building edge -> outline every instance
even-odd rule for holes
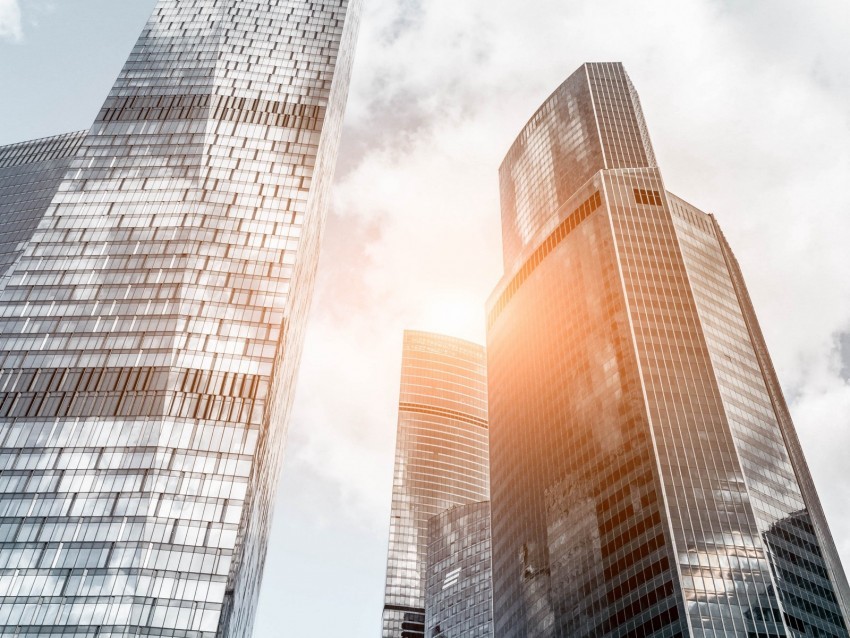
[[[710,214],[710,218],[716,232],[732,281],[761,371],[765,380],[773,408],[789,453],[790,459],[821,547],[845,622],[850,622],[850,585],[843,567],[807,462],[783,392],[769,353],[763,333],[757,320],[754,307],[741,271],[740,265],[714,215]]]
[[[271,404],[264,418],[263,435],[258,447],[259,460],[252,469],[240,531],[242,538],[253,536],[260,542],[250,543],[251,555],[245,556],[246,542],[237,543],[238,553],[232,564],[217,636],[224,638],[250,638],[265,568],[269,534],[273,519],[273,506],[279,483],[291,409],[303,347],[304,321],[312,303],[315,279],[329,203],[329,196],[338,156],[341,129],[349,92],[356,44],[358,36],[363,0],[349,0],[328,102],[328,111],[323,125],[307,207],[318,219],[302,236],[299,252],[317,254],[314,260],[296,259],[293,289],[301,293],[291,295],[276,355],[275,375],[270,390]],[[290,328],[294,326],[297,332],[291,335]],[[245,565],[250,567],[250,574],[246,573]]]

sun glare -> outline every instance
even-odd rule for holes
[[[454,291],[433,296],[422,306],[418,328],[429,331],[465,339],[483,344],[484,340],[484,309],[482,301],[467,294]]]

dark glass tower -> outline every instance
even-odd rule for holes
[[[495,629],[496,637],[803,637],[847,637],[848,586],[736,262],[714,219],[667,191],[656,163],[636,93],[621,64],[585,64],[551,95],[522,131],[500,169],[505,275],[488,303],[488,359]]]
[[[429,638],[492,638],[492,613],[491,534],[490,505],[487,501],[453,507],[429,519],[426,581],[425,636]]]
[[[189,638],[250,635],[264,559],[285,434],[348,86],[358,10],[355,0],[160,0],[92,127],[86,132],[0,148],[0,549],[0,634],[22,636],[167,636]]]
[[[434,518],[457,506],[479,504],[489,498],[486,371],[484,350],[481,346],[448,336],[407,330],[404,335],[396,449],[384,609],[382,619],[382,638],[420,638],[425,636],[426,608],[433,603],[426,594],[428,584],[429,524],[438,544],[441,527]],[[461,570],[449,586],[473,594],[476,589],[463,587],[489,558],[477,557],[472,565],[457,565]],[[459,515],[456,525],[469,524],[470,542],[477,537],[474,521]],[[431,567],[439,570],[458,557],[442,555]],[[441,618],[446,626],[458,624],[463,620],[443,611]],[[489,545],[473,542],[471,546],[484,552]],[[454,553],[450,543],[445,550]]]

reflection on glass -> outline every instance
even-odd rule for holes
[[[490,503],[485,501],[455,507],[429,518],[426,583],[426,606],[425,635],[431,638],[490,638],[492,634],[492,613],[490,527]]]
[[[427,595],[429,536],[429,521],[454,507],[486,501],[489,495],[486,371],[484,350],[481,346],[448,336],[407,330],[404,335],[395,462],[382,634],[384,638],[415,638],[425,635],[426,609],[432,603]],[[450,618],[443,618],[443,631],[454,622]]]
[[[0,589],[0,631],[3,635],[212,637],[250,636],[289,410],[350,71],[358,3],[311,1],[160,0],[90,131],[0,148]]]
[[[797,441],[737,264],[714,219],[667,191],[657,167],[637,96],[621,64],[585,64],[548,99],[517,139],[501,168],[506,273],[489,301],[488,353],[495,635],[656,637],[818,636],[847,637],[847,585]]]

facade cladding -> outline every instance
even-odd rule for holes
[[[48,139],[0,149],[0,178],[16,184],[2,194],[4,233],[9,223],[26,243],[3,250],[13,260],[0,291],[0,634],[53,636],[169,636],[191,638],[250,636],[292,393],[347,90],[358,12],[355,0],[160,0],[91,129],[52,150]]]
[[[492,594],[490,516],[490,503],[484,502],[456,506],[430,518],[428,529],[425,623],[426,638],[488,638],[492,637]]]
[[[4,275],[21,254],[54,196],[69,165],[86,136],[87,130],[73,133],[0,147],[0,231],[0,277]],[[0,278],[0,287],[4,285]]]
[[[847,637],[848,586],[736,261],[714,219],[666,191],[655,161],[635,91],[620,64],[586,64],[565,82],[533,117],[501,167],[506,274],[488,303],[488,356],[495,636],[632,637]]]
[[[397,437],[384,608],[382,619],[382,638],[417,638],[425,636],[427,571],[429,543],[429,523],[432,518],[456,506],[489,500],[487,405],[487,384],[484,348],[459,339],[431,333],[406,331],[404,335]]]

